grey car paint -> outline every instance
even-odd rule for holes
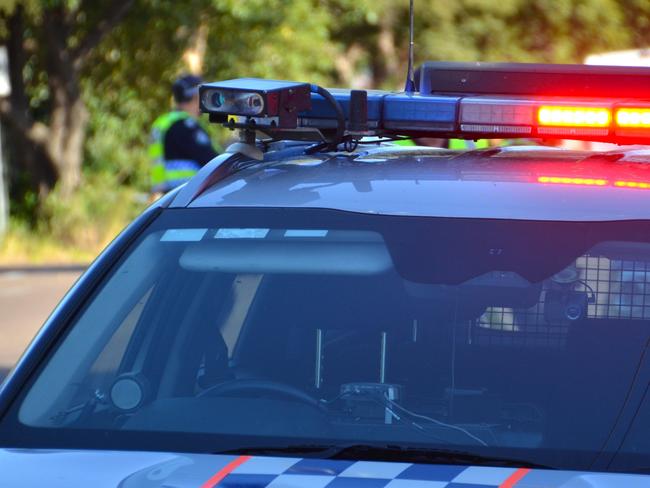
[[[108,451],[58,451],[26,449],[22,450],[0,449],[0,469],[2,487],[21,488],[122,488],[199,488],[212,485],[210,480],[238,456]],[[650,476],[609,473],[594,473],[535,469],[528,472],[521,480],[510,486],[521,488],[606,488],[612,487],[639,488],[650,486]],[[462,486],[498,486],[489,481],[507,469],[487,467],[468,467],[465,471],[477,480],[483,479],[485,484],[471,484]],[[357,478],[376,478],[373,473],[385,472],[388,462],[365,463],[365,472]],[[400,480],[399,486],[418,488],[425,486],[442,487],[444,483]],[[267,485],[277,488],[296,488],[303,483],[295,484],[286,477],[278,478]],[[288,458],[272,458],[288,465],[301,460]],[[303,481],[309,478],[302,476],[294,479]]]
[[[614,184],[619,181],[650,182],[650,154],[637,151],[627,155],[623,152],[606,153],[555,151],[540,147],[518,147],[458,153],[453,151],[428,148],[382,147],[357,150],[354,154],[343,153],[294,156],[276,161],[249,163],[204,191],[189,203],[188,207],[284,207],[325,208],[377,214],[465,218],[517,219],[551,221],[604,221],[650,219],[649,193],[647,189],[618,187]],[[547,175],[606,180],[604,185],[549,184],[540,182],[539,178]]]

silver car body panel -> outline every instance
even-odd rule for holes
[[[200,193],[189,203],[188,207],[262,207],[323,208],[375,214],[465,218],[512,219],[551,221],[604,221],[650,219],[650,156],[644,152],[620,153],[597,153],[582,151],[562,151],[539,147],[514,147],[506,149],[459,152],[430,148],[382,146],[352,153],[298,155],[262,162],[250,162]],[[568,178],[569,183],[562,183],[556,178]],[[553,182],[543,182],[550,177]]]
[[[640,475],[476,466],[459,466],[380,462],[328,460],[310,458],[160,453],[148,452],[5,449],[0,451],[0,486],[16,488],[88,488],[210,488],[214,486],[233,487],[305,488],[333,486],[356,486],[354,480],[366,480],[362,486],[397,488],[441,488],[459,486],[526,488],[638,488],[650,486],[650,476]]]

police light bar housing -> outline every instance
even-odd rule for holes
[[[321,96],[313,94],[311,102],[311,109],[300,114],[301,127],[327,128],[336,126],[336,112],[330,103]],[[383,98],[387,95],[385,91],[375,90],[367,91],[367,101],[366,112],[369,129],[377,130],[382,117]],[[350,117],[351,101],[351,90],[345,89],[332,89],[328,91],[341,106],[348,121]]]
[[[475,139],[490,138],[574,139],[626,144],[650,144],[650,68],[566,65],[456,63],[425,63],[418,71],[419,93],[402,93],[373,90],[364,95],[364,130],[359,130],[355,121],[360,118],[350,90],[329,90],[331,95],[345,115],[345,139],[359,139],[362,135]],[[309,94],[310,84],[243,79],[205,85],[201,88],[203,110],[219,117],[229,114],[243,116],[237,128],[254,128],[273,139],[332,140],[332,134],[340,124],[331,102],[316,93]],[[235,103],[211,106],[215,92],[228,97],[232,93],[244,98],[244,105]],[[281,108],[291,116],[290,122],[276,120]],[[279,105],[270,98],[271,94],[277,97]]]
[[[416,72],[416,79],[419,83],[419,91],[422,95],[437,93],[488,94],[554,96],[566,97],[631,98],[650,98],[650,70],[646,67],[603,66],[568,64],[499,63],[425,62]]]
[[[200,107],[202,112],[209,113],[213,122],[227,122],[229,115],[248,117],[273,118],[269,123],[277,127],[290,129],[296,127],[298,112],[311,109],[310,85],[306,83],[248,78],[244,78],[200,85],[199,89]]]

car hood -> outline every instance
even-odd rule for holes
[[[77,451],[6,449],[0,451],[0,486],[23,488],[73,488],[77,487],[110,488],[204,488],[220,487],[277,488],[335,488],[353,487],[422,488],[471,487],[534,488],[551,487],[574,488],[623,487],[630,488],[649,486],[650,476],[637,475],[473,466],[430,465],[403,463],[309,459],[286,457],[239,456],[112,451]]]

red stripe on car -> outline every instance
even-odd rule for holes
[[[516,486],[516,484],[531,470],[528,468],[521,468],[516,471],[501,484],[498,488],[512,488]]]
[[[209,479],[201,485],[201,488],[212,488],[225,478],[226,476],[239,466],[243,464],[251,458],[251,456],[240,456],[232,461],[220,470]]]

